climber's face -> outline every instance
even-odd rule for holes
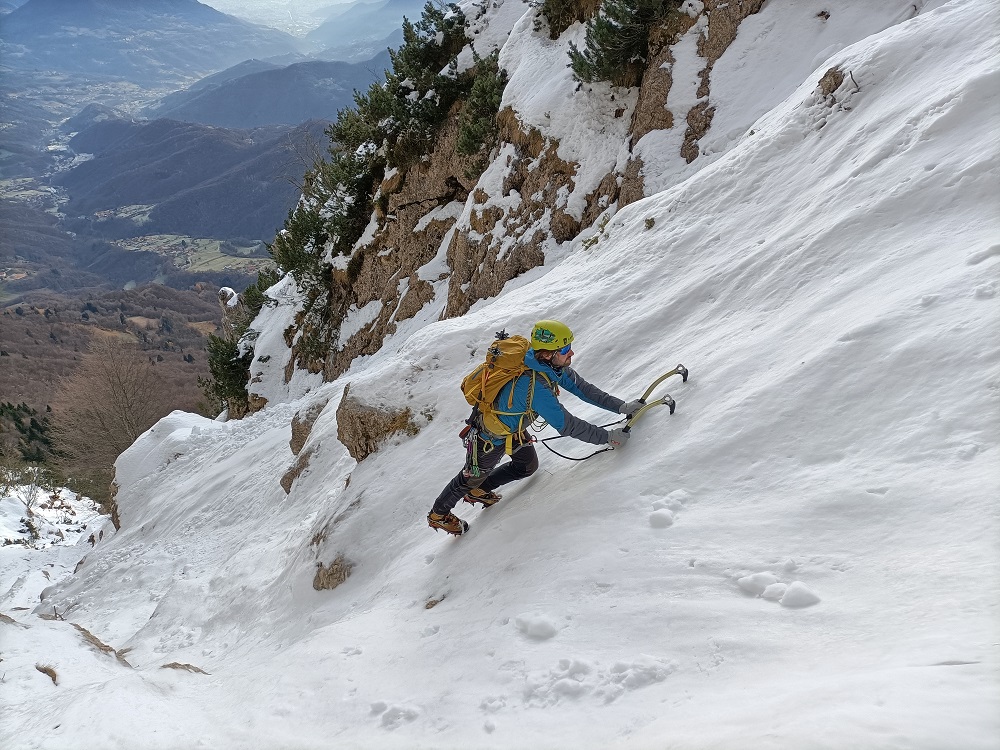
[[[571,343],[570,344],[555,352],[552,357],[551,361],[553,366],[561,368],[570,364],[574,353]]]

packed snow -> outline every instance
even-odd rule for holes
[[[0,612],[10,615],[31,610],[38,604],[41,592],[55,582],[71,574],[81,558],[113,528],[107,516],[102,515],[94,502],[65,488],[51,490],[32,484],[12,488],[0,498],[0,580],[3,602]]]
[[[408,321],[388,344],[335,382],[273,393],[268,408],[240,421],[218,422],[175,411],[142,436],[117,463],[121,528],[78,553],[79,570],[47,585],[30,613],[0,592],[2,658],[0,745],[15,748],[783,748],[996,748],[1000,729],[998,508],[1000,419],[1000,216],[1000,76],[994,35],[1000,12],[990,0],[951,0],[883,25],[881,9],[853,4],[877,29],[830,52],[711,162],[681,182],[619,212],[599,232],[458,319]],[[662,382],[678,409],[650,408],[624,448],[572,463],[540,449],[541,469],[490,509],[456,508],[472,527],[461,539],[430,531],[424,519],[431,502],[464,459],[458,432],[468,411],[457,385],[501,328],[525,334],[537,318],[567,321],[576,334],[574,366],[584,377],[621,398],[633,398],[680,361],[692,375]],[[410,408],[421,426],[417,435],[399,434],[358,464],[337,439],[337,410],[347,383],[353,398]],[[300,454],[311,458],[286,495],[279,480],[297,462],[289,446],[292,417],[315,408],[319,414]],[[792,39],[797,28],[789,3],[768,3],[758,22]],[[336,589],[314,590],[313,575],[339,561],[351,574]],[[828,97],[816,90],[820,75],[834,65],[854,75]],[[564,395],[571,412],[602,425],[617,417]],[[747,79],[748,99],[766,101],[771,80]],[[272,371],[283,368],[281,330],[272,332]],[[552,445],[574,457],[594,450],[565,438]],[[288,319],[280,305],[264,314]]]

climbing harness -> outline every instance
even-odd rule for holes
[[[498,436],[485,429],[477,426],[482,415],[475,409],[466,424],[459,434],[467,453],[465,473],[471,477],[480,477],[482,473],[479,464],[480,455],[488,454],[500,447],[493,441],[497,439],[504,439],[509,446],[516,437],[519,450],[523,445],[535,442],[534,438],[527,435],[525,431],[506,436]],[[507,454],[512,454],[514,449],[510,449]],[[545,426],[544,421],[540,428]]]
[[[682,375],[682,382],[687,382],[689,373],[685,366],[679,363],[675,368],[665,373],[658,378],[648,387],[639,400],[644,405],[631,415],[610,423],[601,426],[605,428],[610,427],[625,421],[624,432],[629,432],[638,419],[653,407],[661,405],[669,406],[669,413],[673,415],[677,404],[669,394],[648,403],[647,400],[659,384],[674,375]],[[551,452],[558,456],[568,460],[579,461],[586,460],[604,452],[615,450],[610,446],[600,449],[589,455],[580,458],[567,456],[556,451],[547,445],[548,442],[565,437],[564,435],[558,435],[538,441],[532,438],[532,442],[539,442]]]

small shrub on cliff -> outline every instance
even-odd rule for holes
[[[247,313],[239,325],[233,327],[232,340],[210,333],[206,347],[210,374],[210,378],[199,378],[199,385],[207,402],[199,405],[199,409],[208,414],[217,414],[227,407],[233,417],[239,417],[249,410],[248,394],[246,390],[253,353],[249,350],[241,354],[240,341],[247,333],[249,325],[265,305],[271,303],[264,292],[280,279],[277,270],[266,269],[259,272],[256,283],[250,285],[239,297]]]
[[[279,280],[279,275],[276,269],[268,269],[259,271],[256,283],[250,285],[241,295],[241,300],[248,309],[250,321],[254,318],[266,304],[273,303],[264,293]]]
[[[679,8],[681,0],[605,0],[599,13],[587,23],[584,50],[570,42],[570,62],[575,79],[582,82],[608,81],[614,85],[628,87],[639,83],[649,52],[649,34],[653,27]]]
[[[474,80],[467,100],[459,118],[456,150],[460,154],[468,156],[478,156],[473,167],[466,176],[471,178],[481,174],[486,165],[487,158],[497,144],[499,134],[497,118],[507,78],[506,72],[499,67],[498,62],[499,50],[484,59],[475,56]]]
[[[320,212],[326,217],[327,246],[330,256],[349,256],[368,224],[372,208],[372,195],[375,185],[382,180],[384,171],[365,147],[353,151],[343,150],[334,153],[332,159],[323,165],[323,182],[329,189]]]
[[[317,209],[304,200],[300,200],[299,204],[291,210],[282,230],[279,231],[270,249],[271,255],[282,270],[291,273],[301,285],[317,283],[322,273],[321,250],[324,246],[327,238],[324,220]]]
[[[211,378],[198,381],[214,409],[219,411],[223,408],[228,408],[232,417],[244,416],[248,410],[248,397],[246,386],[249,379],[249,370],[253,356],[253,351],[241,353],[238,341],[230,341],[214,334],[209,334],[207,344],[208,360]]]
[[[536,0],[532,4],[538,6],[540,16],[544,18],[547,23],[550,38],[555,40],[576,21],[584,20],[582,16],[582,8],[579,0]],[[540,17],[535,24],[535,31],[541,31],[542,27]]]

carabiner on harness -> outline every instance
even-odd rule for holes
[[[460,431],[460,436],[466,449],[467,454],[466,465],[469,476],[474,477],[482,476],[478,461],[480,453],[488,454],[496,447],[492,440],[488,437],[489,433],[475,425],[474,419],[467,420],[467,426]]]

